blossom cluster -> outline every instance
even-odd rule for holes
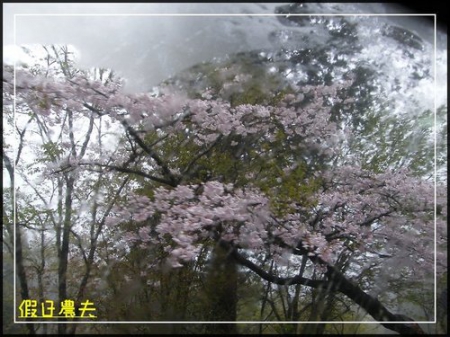
[[[373,234],[388,233],[392,234],[401,231],[400,225],[408,226],[410,231],[419,230],[425,226],[432,226],[431,210],[429,206],[433,199],[433,194],[428,184],[418,184],[416,179],[405,176],[405,172],[385,173],[376,175],[354,167],[345,167],[323,175],[327,178],[323,188],[316,193],[317,204],[310,209],[299,207],[297,211],[276,218],[271,208],[271,200],[256,188],[238,188],[230,184],[223,184],[217,181],[210,181],[200,185],[180,185],[172,189],[161,187],[156,190],[153,200],[144,196],[136,196],[127,202],[127,207],[116,211],[123,216],[115,221],[131,220],[143,222],[157,215],[159,220],[153,229],[153,236],[148,228],[131,236],[133,240],[150,244],[164,242],[173,266],[180,266],[182,262],[194,259],[203,242],[210,238],[223,240],[254,252],[275,251],[274,247],[281,244],[286,246],[284,250],[279,251],[278,258],[283,254],[297,247],[308,250],[310,255],[317,256],[332,264],[349,242],[353,248],[362,252],[373,243],[380,243]],[[397,188],[398,181],[409,182],[417,188],[422,185],[421,194],[412,195],[406,187]],[[409,202],[417,206],[413,211],[406,208]],[[417,222],[413,221],[411,216],[416,216]],[[395,219],[394,224],[389,223],[391,219]],[[397,205],[405,205],[400,209]]]
[[[159,216],[159,221],[154,230],[157,236],[151,237],[148,230],[142,230],[133,237],[133,241],[140,241],[149,243],[164,242],[169,253],[174,266],[179,266],[179,262],[188,261],[193,259],[201,246],[201,242],[209,238],[220,238],[244,248],[256,249],[262,247],[267,237],[266,225],[271,222],[268,201],[261,193],[254,189],[234,190],[230,184],[225,185],[216,181],[211,181],[201,185],[180,185],[171,190],[161,187],[155,190],[155,197],[153,201],[144,196],[134,196],[125,208],[117,209],[116,212],[122,214],[122,219],[115,218],[117,222],[125,219],[144,222],[155,216]]]

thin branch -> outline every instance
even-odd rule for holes
[[[189,172],[194,164],[202,157],[210,152],[214,146],[216,146],[221,139],[222,139],[222,135],[220,135],[208,148],[201,152],[191,160],[191,161],[185,168],[182,172],[181,175],[184,176],[189,173]]]
[[[17,154],[15,162],[16,166],[17,165],[19,161],[23,148],[24,142],[23,144],[23,140],[27,127],[34,118],[35,116],[35,114],[33,114],[29,120],[27,122],[22,131],[22,132],[19,130],[17,126],[16,125],[16,129],[20,137],[20,139]]]
[[[137,131],[130,126],[125,119],[121,119],[120,122],[124,127],[127,132],[132,136],[134,140],[142,149],[146,153],[154,160],[161,169],[164,176],[168,178],[168,180],[161,179],[157,178],[159,182],[166,184],[170,186],[175,187],[179,184],[179,178],[172,174],[170,170],[163,160],[148,146],[145,143],[139,136]],[[97,109],[88,104],[83,104],[85,107],[101,116],[107,114]]]
[[[374,221],[379,220],[383,217],[388,215],[394,212],[394,210],[390,210],[368,219],[365,221],[359,224],[359,226],[363,227],[366,226],[366,227],[372,224]]]
[[[78,242],[78,246],[80,249],[82,253],[83,259],[85,262],[86,264],[87,262],[87,257],[84,249],[82,245],[82,241],[80,236],[71,228],[70,231],[71,234],[76,238]]]
[[[93,130],[94,124],[94,117],[92,114],[90,117],[89,126],[88,130],[86,134],[85,140],[82,146],[79,157],[80,161],[84,156],[85,152],[86,152],[89,141]]]
[[[76,146],[73,131],[73,114],[71,110],[69,109],[67,109],[68,114],[69,132],[69,137],[71,145],[71,151],[74,158],[78,157],[77,156],[76,150]]]
[[[122,167],[108,164],[92,163],[79,163],[78,165],[82,166],[83,165],[90,166],[95,165],[93,166],[105,167],[111,170],[118,171],[116,172],[135,174],[156,182],[172,186],[172,182],[165,179],[153,176],[141,171],[131,169],[126,167]],[[96,172],[102,172],[100,171],[90,169],[91,171]]]

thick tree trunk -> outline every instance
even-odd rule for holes
[[[229,255],[227,250],[217,245],[213,250],[206,283],[206,292],[208,303],[206,316],[208,321],[222,321],[235,322],[237,318],[237,279],[238,274],[237,269],[237,265],[234,259]],[[235,323],[213,323],[206,326],[207,333],[222,334],[237,334],[237,327]]]
[[[313,290],[313,303],[311,312],[308,321],[312,322],[315,321],[321,321],[321,317],[325,309],[326,301],[326,289],[319,288]],[[307,324],[303,325],[302,333],[303,335],[322,334],[326,324],[320,323],[316,324]]]

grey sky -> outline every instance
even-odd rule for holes
[[[74,45],[81,53],[80,64],[85,67],[100,66],[114,69],[127,79],[133,79],[126,84],[129,90],[147,90],[177,72],[202,61],[207,61],[216,56],[261,47],[267,42],[266,36],[269,29],[278,24],[274,18],[255,19],[246,17],[239,17],[232,19],[221,17],[134,16],[20,16],[16,17],[16,44],[46,44],[57,43]],[[230,6],[226,4],[210,4],[206,6],[199,4],[155,4],[10,4],[4,5],[4,44],[14,44],[14,27],[13,14],[54,14],[59,13],[72,14],[127,14],[216,13],[272,13],[276,4],[242,4],[238,6]],[[248,24],[248,20],[252,20],[252,34],[245,29]]]
[[[145,91],[178,72],[202,61],[208,61],[217,56],[255,49],[279,47],[276,41],[269,40],[268,36],[271,31],[283,28],[275,17],[215,17],[143,16],[149,14],[273,14],[275,8],[283,3],[219,3],[205,4],[199,3],[177,4],[153,3],[146,4],[124,3],[115,4],[57,3],[17,4],[3,4],[4,31],[3,36],[4,45],[12,45],[15,37],[17,45],[28,44],[72,44],[81,52],[80,65],[84,67],[110,67],[128,80],[127,91]],[[349,4],[338,10],[356,13],[386,13],[396,10],[379,4]],[[430,30],[423,22],[404,17],[394,19],[407,29],[421,30],[422,36],[431,37]],[[332,6],[322,8],[324,12],[339,11]],[[115,14],[135,14],[140,16],[112,16]],[[45,16],[49,14],[63,14],[66,16]],[[21,14],[16,16],[14,30],[14,14]],[[35,16],[22,16],[25,14],[35,14]]]

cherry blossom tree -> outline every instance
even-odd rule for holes
[[[212,247],[239,265],[250,270],[268,283],[292,286],[298,285],[343,294],[387,328],[402,334],[421,333],[418,324],[401,323],[414,320],[390,310],[374,295],[375,285],[365,290],[351,278],[352,273],[363,271],[380,260],[386,273],[394,269],[414,281],[426,281],[433,269],[434,255],[433,244],[435,223],[440,233],[445,233],[447,212],[445,180],[435,188],[432,181],[419,175],[409,165],[372,167],[364,164],[364,141],[351,125],[333,115],[336,107],[351,107],[355,100],[345,96],[352,84],[351,74],[330,85],[299,85],[289,82],[282,84],[269,75],[259,87],[254,87],[256,73],[247,73],[238,66],[228,65],[215,72],[217,83],[197,95],[177,90],[176,86],[161,86],[158,93],[126,94],[121,91],[121,82],[113,79],[107,82],[90,79],[81,72],[69,77],[42,76],[27,69],[17,69],[15,79],[11,70],[4,66],[4,90],[10,95],[15,94],[16,104],[24,105],[49,122],[56,122],[67,110],[89,118],[109,117],[120,140],[113,149],[89,160],[73,154],[47,168],[47,174],[88,171],[117,173],[133,177],[140,183],[122,198],[122,206],[115,208],[106,225],[113,227],[125,222],[137,223],[139,231],[125,233],[121,244],[164,247],[165,260],[170,268],[180,268],[185,264],[196,260],[203,247]],[[261,256],[280,266],[276,275],[257,263]],[[352,256],[344,272],[335,266],[344,253]],[[445,249],[447,240],[443,234],[438,236],[438,247]],[[444,265],[438,267],[438,273],[446,270]]]

